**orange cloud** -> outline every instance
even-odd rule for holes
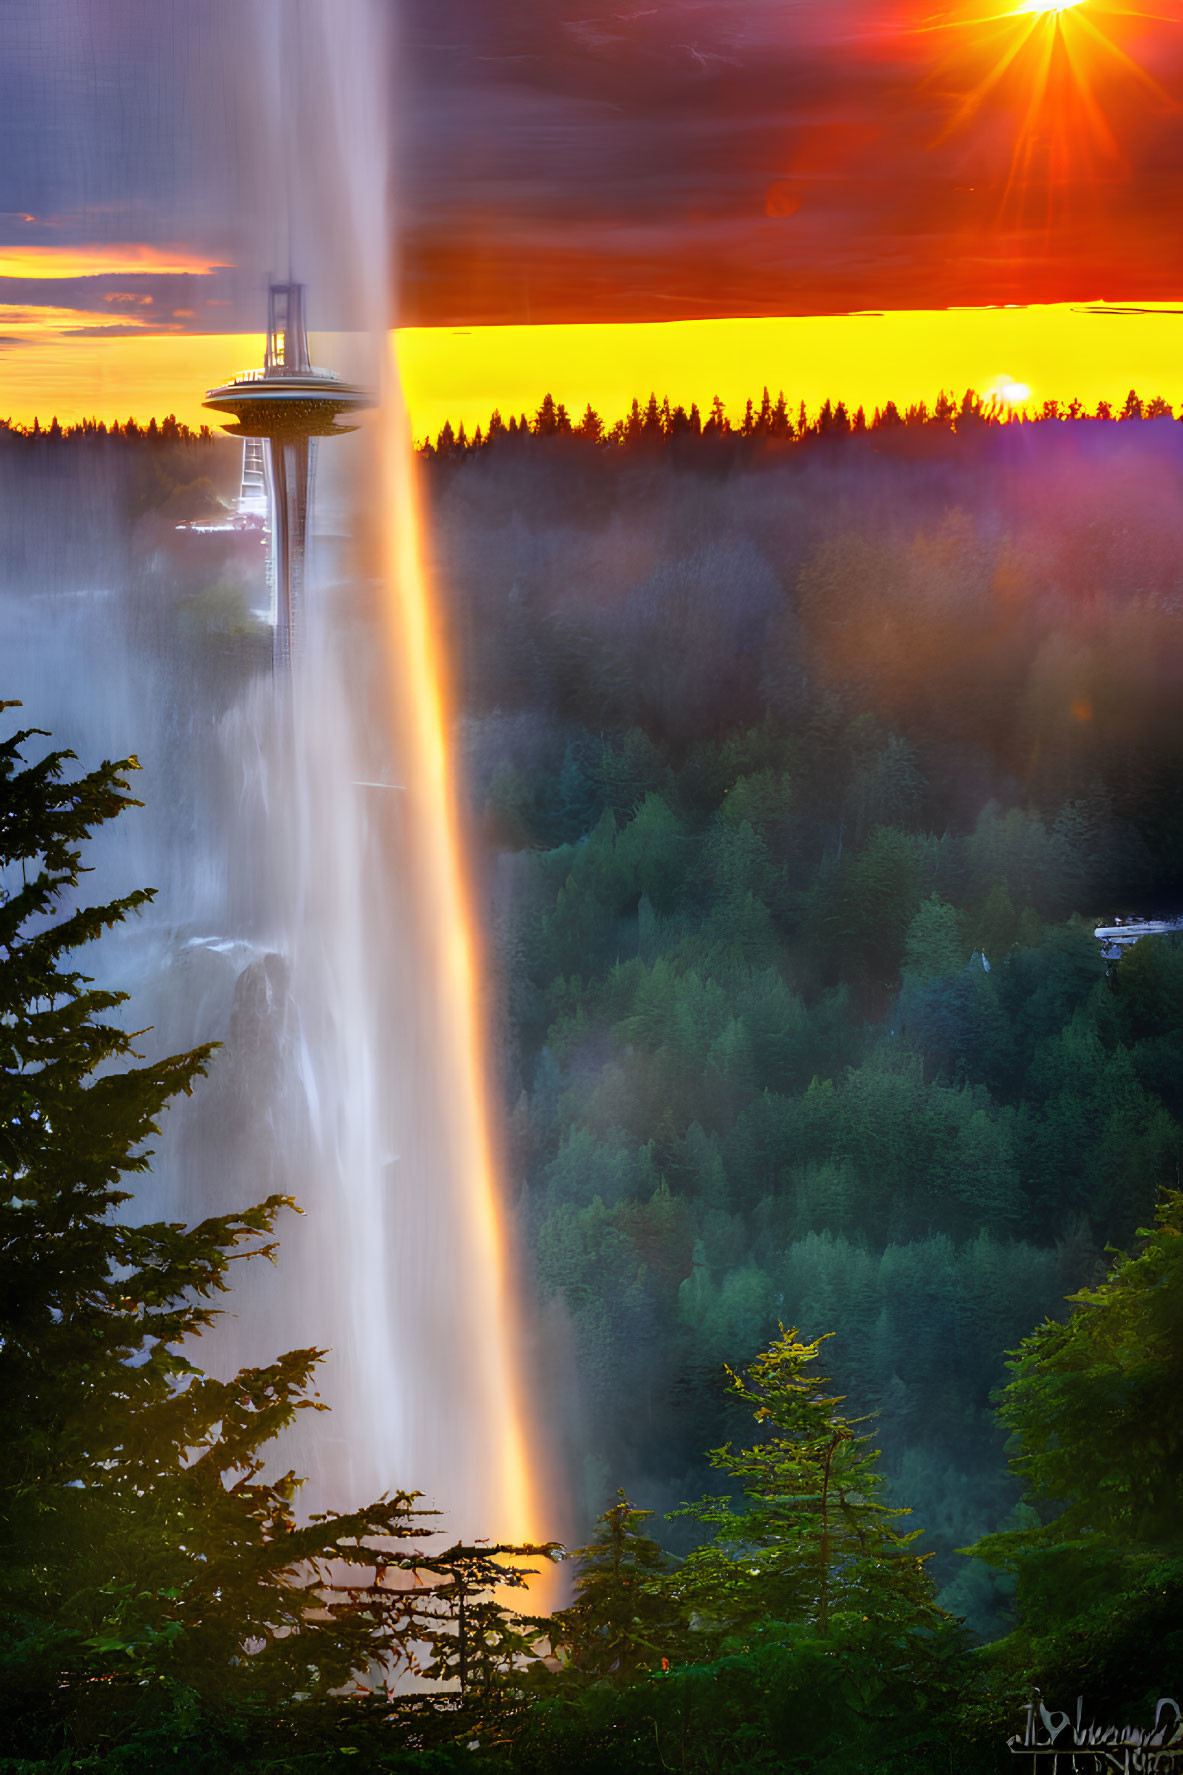
[[[226,262],[176,246],[161,247],[137,243],[113,244],[0,246],[0,277],[46,280],[136,274],[170,275],[187,274],[203,275],[225,267]]]
[[[89,310],[43,304],[0,303],[0,324],[7,333],[28,334],[31,339],[56,334],[83,326],[106,326],[126,331],[129,326],[145,326],[145,321],[138,315]]]

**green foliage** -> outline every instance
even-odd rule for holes
[[[1011,1433],[1012,1464],[1034,1509],[1025,1525],[984,1537],[971,1551],[980,1559],[1017,1575],[1018,1628],[988,1654],[996,1692],[1013,1700],[1034,1682],[1047,1697],[1085,1695],[1091,1707],[1130,1709],[1172,1689],[1183,1647],[1183,1253],[1183,1195],[1170,1191],[1160,1205],[1156,1225],[1133,1256],[1117,1255],[1105,1282],[1072,1295],[1073,1312],[1065,1324],[1045,1323],[1024,1341],[1011,1363],[1011,1378],[1000,1401],[1000,1417]]]
[[[284,1198],[192,1227],[115,1217],[130,1198],[121,1178],[146,1171],[161,1109],[202,1071],[208,1048],[137,1066],[131,1037],[108,1017],[126,995],[101,989],[68,962],[71,952],[146,902],[143,891],[96,907],[70,905],[81,878],[81,841],[129,805],[126,759],[68,781],[62,752],[21,768],[28,729],[0,743],[0,1386],[6,1427],[0,1450],[0,1742],[22,1769],[142,1770],[314,1766],[369,1742],[381,1759],[406,1746],[472,1733],[493,1706],[488,1670],[504,1670],[530,1641],[495,1598],[522,1578],[496,1556],[549,1550],[454,1548],[435,1556],[399,1544],[431,1534],[412,1493],[400,1491],[356,1512],[296,1517],[297,1476],[268,1471],[269,1444],[300,1410],[322,1409],[310,1390],[319,1351],[298,1349],[222,1383],[202,1373],[185,1352],[211,1320],[235,1258],[271,1254],[270,1229]],[[416,1724],[379,1687],[352,1704],[337,1697],[346,1685],[425,1662],[446,1670],[461,1663],[461,1705],[454,1721],[428,1707]],[[478,1653],[467,1652],[460,1601],[479,1615]]]
[[[881,1642],[849,1632],[840,1645],[772,1625],[753,1631],[744,1650],[643,1675],[622,1689],[606,1685],[539,1698],[514,1748],[513,1769],[533,1774],[564,1767],[584,1775],[655,1775],[670,1770],[702,1775],[734,1770],[749,1775],[779,1775],[788,1768],[812,1775],[915,1775],[918,1770],[944,1775],[958,1734],[954,1706],[960,1669],[955,1646],[936,1646],[922,1688],[913,1665],[886,1662]]]
[[[866,1439],[838,1409],[842,1399],[826,1393],[827,1379],[813,1372],[821,1341],[806,1343],[782,1328],[780,1337],[741,1374],[728,1369],[730,1392],[752,1413],[763,1435],[752,1447],[723,1446],[709,1454],[710,1466],[727,1474],[744,1496],[742,1505],[720,1499],[685,1508],[684,1513],[714,1530],[714,1540],[691,1553],[667,1586],[695,1630],[722,1648],[767,1617],[803,1624],[824,1639],[847,1618],[874,1617],[884,1632],[935,1627],[938,1617],[921,1559],[908,1550],[916,1534],[901,1534],[895,1524],[906,1512],[882,1501],[883,1479]]]
[[[1097,1273],[1099,1249],[1128,1239],[1178,1173],[1183,1092],[1180,947],[1156,939],[1107,968],[1092,928],[1118,912],[1175,907],[1183,862],[1183,755],[1171,661],[1177,549],[1160,490],[1167,465],[1131,428],[1060,426],[990,430],[977,404],[940,397],[933,427],[917,412],[840,443],[829,412],[824,444],[780,460],[755,403],[741,428],[713,415],[694,467],[644,454],[642,406],[614,449],[565,468],[548,444],[547,509],[511,543],[505,517],[525,490],[497,449],[469,459],[448,481],[441,527],[472,562],[453,582],[469,632],[499,637],[515,624],[511,665],[493,642],[473,662],[470,688],[495,766],[506,721],[528,719],[551,737],[545,763],[529,771],[518,911],[514,1065],[521,1064],[523,1214],[543,1295],[573,1331],[580,1453],[589,1455],[588,1522],[605,1506],[605,1472],[659,1503],[709,1489],[702,1451],[738,1434],[719,1364],[749,1362],[785,1318],[810,1340],[835,1327],[835,1386],[875,1414],[890,1494],[922,1510],[939,1580],[981,1636],[1005,1632],[1011,1575],[953,1551],[1013,1518],[1018,1492],[989,1403],[1008,1349]],[[659,1756],[725,1760],[701,1696],[725,1716],[722,1664],[751,1707],[779,1652],[751,1647],[654,1675],[624,1730],[632,1689],[594,1727],[606,1762],[655,1767],[657,1693],[682,1696]],[[598,740],[596,782],[579,835],[543,812],[576,721]],[[631,827],[647,800],[652,846],[643,887]],[[547,561],[545,597],[510,589],[537,582]]]
[[[913,835],[891,826],[878,826],[859,851],[843,859],[831,882],[820,877],[816,916],[825,939],[839,949],[846,969],[877,985],[897,982],[906,940],[925,896],[932,891],[939,864],[939,843],[930,837]]]
[[[568,1670],[579,1678],[604,1678],[618,1686],[636,1679],[639,1672],[660,1668],[671,1625],[669,1608],[649,1581],[668,1566],[669,1560],[657,1542],[642,1531],[654,1513],[636,1508],[620,1488],[616,1503],[598,1518],[596,1535],[589,1545],[574,1550],[567,1556],[578,1561],[574,1602],[554,1616],[550,1625],[552,1643],[564,1652]]]
[[[668,1488],[704,1474],[699,1451],[724,1434],[728,1411],[715,1380],[723,1360],[750,1360],[788,1312],[813,1335],[842,1326],[841,1382],[879,1413],[891,1481],[928,1500],[942,1583],[956,1582],[955,1549],[1002,1518],[1013,1505],[987,1400],[1002,1374],[1002,1352],[1088,1275],[1099,1239],[1135,1226],[1179,1161],[1182,1051],[1172,1023],[1174,947],[1142,947],[1109,974],[1085,923],[1043,924],[1030,905],[1062,906],[1068,821],[990,808],[961,836],[915,828],[882,825],[871,782],[923,785],[915,765],[877,722],[829,707],[790,734],[774,721],[696,746],[619,815],[605,816],[586,841],[533,860],[537,910],[523,926],[530,990],[551,1017],[529,1095],[531,1220],[541,1292],[562,1302],[573,1326],[581,1402],[592,1447],[612,1450],[630,1484],[657,1471]],[[969,1595],[979,1631],[997,1631],[1005,1593],[980,1566]],[[629,1207],[653,1201],[668,1189],[667,1232],[638,1245]]]
[[[933,893],[920,907],[909,925],[905,941],[903,965],[905,979],[920,982],[956,972],[963,968],[967,960],[965,944],[956,910]]]
[[[920,1561],[896,1525],[902,1513],[883,1502],[876,1458],[812,1369],[820,1347],[783,1332],[743,1376],[729,1371],[732,1393],[755,1417],[762,1433],[753,1447],[716,1449],[710,1462],[742,1488],[742,1501],[707,1500],[676,1513],[714,1531],[714,1538],[674,1566],[642,1529],[647,1517],[620,1492],[591,1547],[582,1550],[577,1601],[557,1618],[570,1658],[559,1677],[540,1684],[532,1717],[515,1749],[515,1768],[650,1769],[774,1771],[789,1768],[839,1773],[946,1766],[962,1652],[960,1636],[936,1607]]]

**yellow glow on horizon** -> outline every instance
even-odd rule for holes
[[[396,337],[406,402],[415,437],[434,436],[446,420],[469,431],[487,424],[491,410],[532,415],[548,391],[577,417],[589,401],[609,423],[651,392],[706,412],[717,393],[736,422],[749,395],[758,402],[764,385],[815,412],[826,399],[866,408],[933,400],[941,388],[958,395],[971,385],[986,397],[996,386],[999,362],[1009,366],[1009,379],[1029,386],[1032,401],[1079,399],[1090,409],[1101,399],[1120,403],[1132,386],[1146,399],[1161,394],[1177,406],[1183,399],[1183,312],[1162,302],[1125,314],[1119,305],[1051,305],[804,317],[542,326],[403,329]],[[204,391],[232,373],[262,362],[262,335],[132,335],[79,338],[56,334],[0,350],[0,417],[22,425],[33,421],[161,417],[170,411],[195,428],[213,419],[201,406]],[[331,337],[313,336],[316,361],[334,365],[341,356]]]
[[[84,310],[59,305],[0,302],[0,331],[23,344],[36,344],[52,340],[55,336],[75,334],[81,328],[147,327],[134,310],[129,312],[122,309]]]
[[[1028,15],[1059,14],[1083,3],[1083,0],[1023,0],[1023,3],[1014,8],[1014,15]]]
[[[634,395],[645,401],[651,390],[687,407],[695,401],[704,417],[717,393],[736,424],[748,398],[783,389],[793,411],[802,399],[812,414],[828,399],[853,410],[933,401],[942,388],[958,397],[970,386],[986,398],[1004,382],[1027,387],[1030,402],[1081,400],[1090,410],[1102,399],[1120,403],[1132,385],[1147,399],[1160,394],[1176,405],[1183,399],[1183,313],[1164,304],[1125,314],[1111,308],[1059,304],[1027,307],[888,312],[879,314],[599,325],[405,330],[398,337],[399,362],[415,436],[434,436],[444,423],[487,426],[491,410],[532,416],[547,391],[577,418],[589,401],[609,424],[625,413]],[[998,376],[999,361],[1012,366],[1005,379]]]
[[[387,520],[383,532],[387,659],[391,682],[390,705],[398,714],[416,765],[407,776],[416,788],[416,859],[421,895],[433,914],[425,923],[424,940],[433,946],[441,1044],[448,1057],[454,1162],[466,1191],[466,1225],[476,1244],[475,1289],[480,1296],[468,1303],[483,1330],[470,1355],[501,1438],[487,1453],[496,1490],[490,1501],[492,1535],[521,1543],[551,1538],[542,1527],[520,1370],[516,1316],[493,1145],[481,1012],[478,1000],[477,923],[470,903],[456,785],[449,761],[445,656],[438,636],[423,548],[409,440],[390,412],[398,397],[383,408],[378,437]],[[390,374],[397,380],[392,349]]]

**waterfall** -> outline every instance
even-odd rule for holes
[[[105,943],[99,966],[134,994],[128,1011],[151,1054],[213,1038],[223,1044],[192,1100],[169,1112],[154,1172],[137,1195],[137,1214],[195,1219],[281,1191],[303,1210],[281,1220],[278,1264],[240,1266],[226,1316],[194,1358],[218,1373],[311,1345],[328,1351],[318,1385],[328,1413],[303,1412],[278,1457],[309,1476],[306,1506],[348,1508],[395,1487],[419,1490],[464,1537],[544,1538],[554,1527],[541,1513],[509,1233],[495,1173],[495,1136],[484,1073],[479,936],[462,864],[462,815],[447,753],[448,693],[419,532],[409,438],[388,345],[393,257],[388,208],[392,50],[381,0],[249,0],[239,46],[238,133],[251,160],[243,198],[256,204],[259,306],[269,271],[306,282],[315,357],[379,395],[355,436],[320,443],[300,644],[289,675],[260,666],[220,700],[171,656],[166,617],[127,592],[114,556],[103,583],[0,600],[0,629],[30,721],[57,728],[83,759],[135,750],[145,761],[144,808],[101,837],[89,893],[153,884],[161,890],[146,918]],[[256,604],[266,600],[260,550]]]

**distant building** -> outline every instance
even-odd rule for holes
[[[1143,936],[1183,933],[1183,918],[1167,919],[1150,919],[1130,918],[1116,920],[1113,924],[1096,927],[1094,933],[1101,946],[1102,954],[1106,960],[1116,961]]]

